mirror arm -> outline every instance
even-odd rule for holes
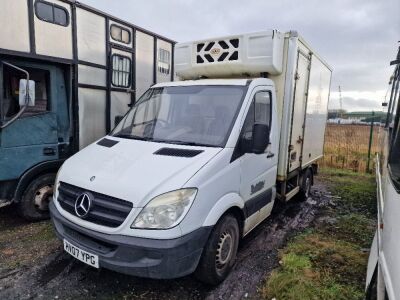
[[[25,104],[15,116],[4,124],[0,126],[0,129],[3,129],[9,126],[10,125],[20,117],[25,111],[29,102],[29,81],[30,77],[29,72],[14,65],[4,61],[2,61],[3,64],[22,72],[26,75],[27,80],[26,95],[26,99]]]

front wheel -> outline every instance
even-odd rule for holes
[[[21,199],[18,205],[18,211],[21,216],[25,219],[31,221],[37,221],[44,220],[49,218],[49,210],[48,205],[52,198],[53,194],[53,187],[55,179],[56,174],[46,174],[38,177],[31,182],[28,186],[23,194]]]
[[[224,216],[216,225],[211,234],[203,251],[203,253],[198,266],[196,270],[195,275],[199,280],[207,284],[216,285],[222,282],[228,275],[235,263],[239,242],[239,228],[237,219],[232,215],[229,214]]]

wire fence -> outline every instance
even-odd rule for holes
[[[352,125],[348,124],[344,125],[334,124],[327,124],[325,136],[324,157],[319,163],[323,167],[346,169],[356,172],[367,172],[368,160],[368,152],[370,140],[370,125]],[[371,144],[371,154],[369,171],[373,171],[375,167],[374,154],[379,152],[383,141],[382,127],[374,125]]]

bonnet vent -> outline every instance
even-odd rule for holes
[[[119,143],[118,141],[112,140],[105,138],[101,140],[96,144],[98,145],[110,148]]]
[[[203,152],[203,150],[193,150],[187,149],[167,148],[162,148],[157,151],[153,153],[156,155],[172,156],[177,157],[184,157],[189,158],[194,157]]]

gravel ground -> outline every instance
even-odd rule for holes
[[[278,266],[277,250],[285,245],[288,238],[311,225],[320,208],[329,204],[330,199],[323,184],[317,182],[314,188],[313,196],[304,202],[292,201],[285,205],[276,205],[273,212],[272,216],[262,223],[241,242],[236,265],[227,279],[217,287],[206,286],[198,282],[191,276],[175,280],[154,280],[131,277],[106,270],[97,270],[80,263],[63,252],[61,243],[56,240],[50,228],[49,222],[44,222],[32,225],[24,222],[16,216],[12,207],[0,209],[0,299],[180,299],[241,299],[245,298],[260,299],[259,289],[273,269]],[[40,236],[35,238],[34,233]]]

